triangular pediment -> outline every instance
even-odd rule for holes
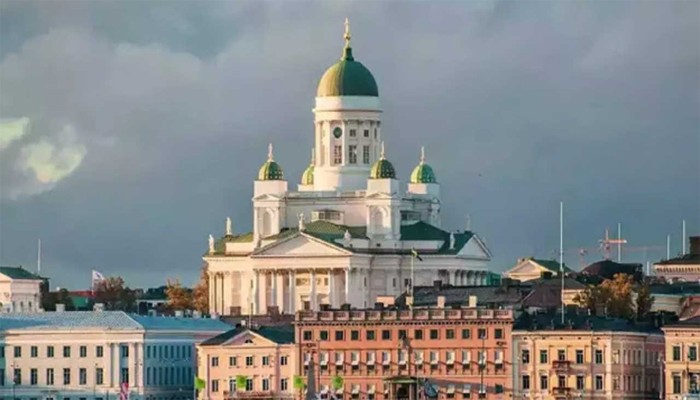
[[[267,245],[253,253],[252,257],[316,257],[339,256],[344,256],[352,254],[351,252],[331,243],[325,241],[302,232]]]
[[[516,274],[539,274],[543,272],[549,272],[549,270],[530,259],[526,259],[521,261],[508,271],[505,273],[510,274],[518,275]]]
[[[272,194],[263,194],[253,198],[253,201],[278,201],[283,199],[283,196]]]
[[[392,199],[396,197],[394,194],[391,194],[383,192],[373,192],[368,194],[364,197],[367,199]]]
[[[459,251],[458,256],[475,258],[491,259],[491,254],[489,250],[483,242],[477,235],[473,235],[467,242]]]
[[[261,335],[249,330],[247,330],[233,337],[222,344],[226,346],[267,346],[276,345],[276,343],[266,338]]]

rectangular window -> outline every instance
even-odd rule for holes
[[[674,374],[672,378],[672,390],[673,394],[680,394],[681,392],[681,376],[676,374]]]
[[[370,133],[369,129],[365,129],[364,132],[364,137],[369,137],[369,131]]]
[[[68,368],[64,368],[63,371],[63,384],[66,385],[70,385],[71,380],[71,376],[70,369]]]
[[[212,357],[211,360],[211,366],[213,367],[217,367],[219,364],[219,357]]]
[[[595,389],[598,390],[602,390],[604,389],[604,385],[603,376],[601,375],[596,375],[595,378]]]
[[[86,358],[87,356],[87,346],[80,346],[80,351],[79,349],[80,357],[82,358]]]
[[[523,375],[522,378],[522,390],[529,390],[530,388],[530,376],[528,375]]]
[[[84,368],[80,368],[79,371],[79,384],[82,385],[86,385],[87,383],[87,370]]]
[[[303,332],[303,340],[306,341],[312,341],[313,339],[313,332],[309,330]]]
[[[15,346],[14,349],[14,358],[20,358],[22,354],[22,350],[21,346]]]
[[[407,333],[408,332],[404,329],[400,329],[398,332],[398,338],[402,340],[408,338]]]
[[[367,330],[366,333],[366,339],[369,340],[375,340],[376,338],[376,334],[374,330]]]
[[[430,332],[430,339],[433,340],[437,340],[440,338],[439,331],[440,330],[435,329],[431,329]]]
[[[246,366],[253,366],[254,364],[254,357],[252,356],[246,356]]]
[[[584,388],[584,376],[580,375],[576,377],[576,389],[579,390],[583,390]]]
[[[673,346],[672,355],[672,360],[675,361],[680,361],[681,359],[681,347],[679,346]]]
[[[688,360],[691,361],[697,361],[698,354],[697,351],[697,347],[695,346],[691,346],[690,348],[689,346],[688,356]]]
[[[219,380],[215,379],[211,381],[211,384],[212,392],[219,392]]]
[[[53,358],[54,356],[54,346],[47,346],[47,358]]]
[[[71,347],[69,346],[63,346],[63,357],[67,358],[71,357]]]
[[[320,340],[325,341],[327,341],[329,337],[329,332],[327,330],[324,330],[320,331]]]
[[[128,368],[121,368],[120,381],[122,383],[129,383],[129,372]]]
[[[281,356],[280,359],[280,365],[284,366],[288,365],[288,357],[286,356]]]
[[[391,331],[389,330],[383,330],[382,333],[382,340],[391,340]]]
[[[128,358],[129,356],[129,349],[127,345],[121,345],[120,347],[121,357],[124,358]],[[166,352],[167,350],[167,345],[166,347]],[[167,352],[166,354],[166,359],[167,357]]]
[[[284,392],[287,391],[288,391],[289,386],[287,377],[280,380],[280,390]]]
[[[96,368],[96,384],[99,385],[103,385],[104,383],[104,372],[103,368]]]
[[[559,349],[557,353],[557,360],[560,361],[566,361],[566,351],[563,349]]]
[[[364,145],[363,148],[363,164],[367,164],[366,165],[370,163],[370,146],[366,145]]]
[[[454,339],[455,337],[455,333],[454,329],[447,329],[446,332],[446,339]]]
[[[357,146],[355,145],[349,145],[348,148],[348,156],[349,164],[357,164]]]
[[[595,350],[595,364],[603,364],[603,350]]]
[[[358,341],[360,338],[360,334],[358,330],[352,330],[351,333],[351,340],[354,341]]]
[[[54,385],[54,369],[52,368],[48,368],[46,371],[46,383],[49,387],[50,386]]]
[[[584,362],[584,351],[582,350],[576,350],[576,364],[583,364]]]
[[[96,357],[98,358],[102,358],[104,355],[104,350],[103,346],[97,346],[96,349]],[[149,347],[150,349],[150,346]]]
[[[248,378],[246,382],[246,386],[245,390],[248,391],[253,391],[254,386],[253,385],[253,380],[250,378]]]
[[[230,356],[229,359],[229,366],[237,366],[237,357],[233,356]]]
[[[479,328],[478,331],[478,339],[487,339],[487,330],[483,328]]]
[[[503,339],[503,329],[499,328],[496,328],[494,331],[494,335],[495,339]]]
[[[527,349],[523,349],[521,353],[521,360],[523,364],[529,364],[530,360],[530,351]]]
[[[356,137],[356,129],[350,129],[349,133],[350,137]]]
[[[38,347],[36,346],[31,346],[30,351],[30,357],[34,358],[38,357]]]
[[[462,329],[462,339],[470,339],[471,335],[471,330],[469,329]]]
[[[263,378],[262,381],[262,390],[264,391],[268,391],[270,390],[269,379],[267,378]]]
[[[423,331],[420,329],[416,329],[414,332],[414,338],[417,340],[422,340],[423,338]]]
[[[540,350],[540,364],[547,364],[548,362],[548,351],[546,350]]]
[[[334,164],[337,165],[342,164],[342,146],[340,145],[335,145],[334,148],[334,156],[333,161],[334,159]]]
[[[548,377],[545,375],[541,375],[540,378],[540,389],[543,390],[547,390],[548,388]]]
[[[567,387],[566,380],[566,376],[562,375],[559,375],[558,378],[558,386],[559,388],[563,388]]]
[[[38,383],[38,371],[36,368],[32,368],[31,370],[30,368],[30,385],[37,385]]]
[[[13,374],[14,372],[13,383],[16,385],[21,385],[22,383],[22,378],[21,369],[19,368],[15,368]]]
[[[335,340],[338,341],[343,341],[344,339],[344,331],[342,330],[339,330],[335,331]]]
[[[269,357],[267,356],[263,356],[262,359],[262,365],[265,366],[269,366]]]

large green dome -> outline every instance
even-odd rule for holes
[[[355,61],[352,54],[352,50],[349,44],[350,40],[349,26],[346,19],[346,29],[345,36],[346,44],[343,51],[343,55],[339,61],[326,70],[319,83],[317,91],[317,97],[346,96],[369,96],[378,97],[378,88],[375,80],[372,74],[362,63]]]
[[[433,170],[429,165],[425,163],[425,152],[423,147],[421,147],[421,158],[420,162],[414,169],[411,174],[410,179],[410,183],[437,183],[436,177]]]
[[[273,157],[272,148],[272,144],[269,145],[268,160],[260,167],[258,174],[258,179],[256,179],[260,181],[277,180],[284,180],[283,169],[278,163],[274,161]]]

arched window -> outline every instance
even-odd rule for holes
[[[263,237],[271,235],[272,229],[272,213],[270,210],[266,210],[263,214],[262,229],[262,235]]]

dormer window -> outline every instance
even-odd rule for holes
[[[339,211],[335,210],[318,210],[312,212],[312,221],[316,221],[321,220],[339,224],[342,223],[343,217],[343,213]]]

